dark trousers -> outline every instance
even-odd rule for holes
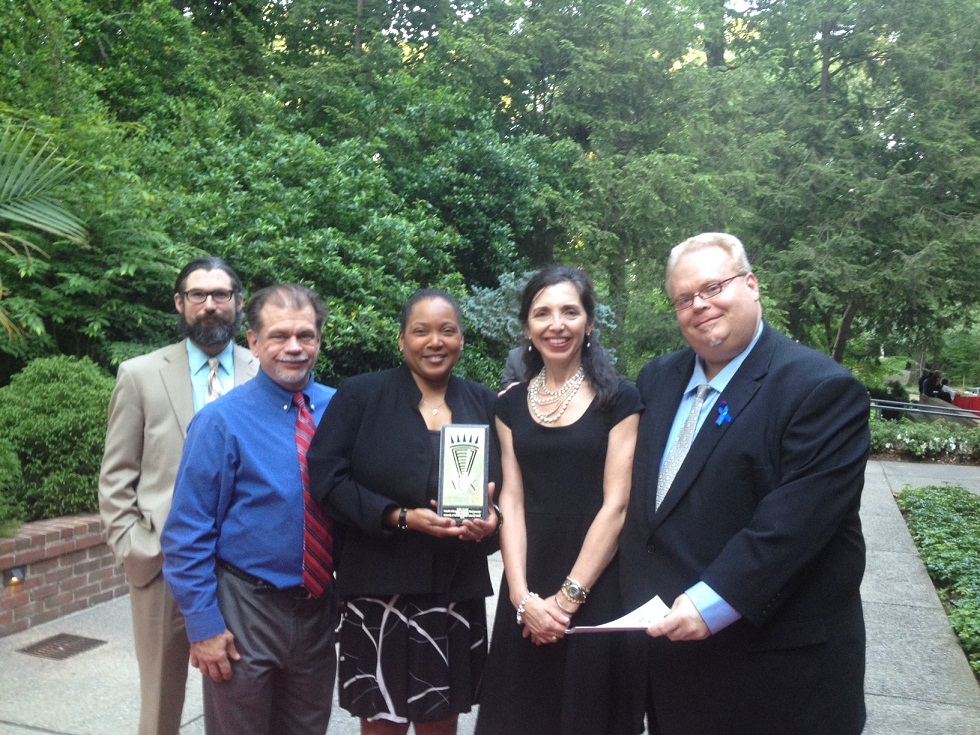
[[[242,660],[232,663],[232,679],[218,684],[203,676],[205,724],[207,735],[324,735],[328,727],[336,671],[335,626],[335,606],[330,589],[318,600],[306,599],[298,589],[280,591],[269,585],[247,580],[220,566],[217,570],[217,590],[218,604]]]

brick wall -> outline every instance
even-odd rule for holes
[[[105,542],[101,518],[97,515],[80,515],[30,523],[22,526],[13,538],[0,538],[0,573],[18,565],[26,568],[26,579],[21,585],[0,588],[0,637],[8,635],[125,594],[129,591],[122,568],[116,566],[112,554]]]

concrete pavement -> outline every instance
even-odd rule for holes
[[[867,470],[862,515],[868,550],[868,567],[862,591],[868,632],[866,692],[869,714],[865,735],[980,735],[980,688],[961,651],[892,496],[906,486],[961,484],[980,494],[980,467],[871,461]],[[0,735],[130,735],[136,728],[139,695],[127,598],[120,598],[5,638],[0,638]],[[25,655],[18,650],[62,632],[106,642],[63,661]],[[191,669],[182,735],[204,734],[199,675]],[[357,721],[335,706],[328,735],[353,735],[359,732]],[[461,718],[459,733],[471,734],[475,717],[471,714]],[[499,555],[492,558],[494,580],[499,581],[501,570]],[[492,616],[493,601],[487,603]]]

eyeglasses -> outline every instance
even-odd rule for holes
[[[209,291],[195,289],[182,292],[182,296],[189,302],[193,304],[204,304],[209,296],[217,303],[224,303],[230,301],[236,293],[232,290],[217,290]]]
[[[692,307],[696,296],[705,300],[713,298],[718,295],[724,290],[728,283],[737,278],[748,275],[748,273],[740,273],[721,281],[710,284],[704,287],[701,291],[694,294],[679,297],[670,302],[675,311],[682,311]]]

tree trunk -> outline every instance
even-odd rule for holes
[[[627,307],[629,298],[627,278],[627,247],[620,239],[618,257],[611,259],[611,264],[607,270],[609,279],[609,306],[613,309],[616,325],[616,329],[612,335],[602,335],[606,346],[618,350],[624,342],[623,326],[625,323]]]
[[[833,348],[832,356],[835,361],[842,363],[852,323],[858,311],[858,304],[851,300],[846,308],[844,315],[839,326]]]
[[[726,13],[725,0],[711,0],[705,9],[704,30],[704,44],[708,68],[726,67],[725,53],[726,49]]]
[[[362,43],[361,30],[364,14],[364,0],[357,0],[354,45],[354,52],[356,56],[362,53]]]

